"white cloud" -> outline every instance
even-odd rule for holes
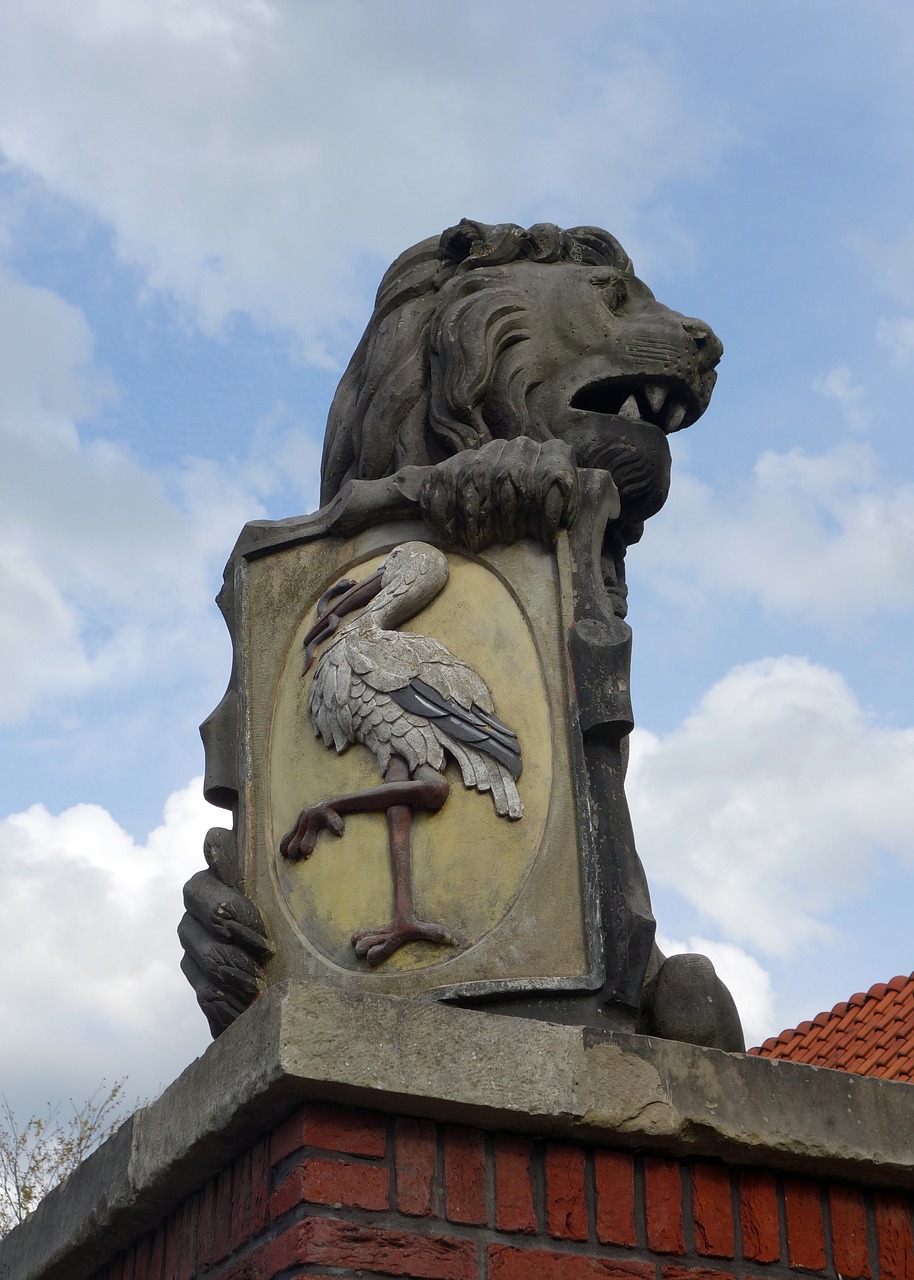
[[[854,384],[849,368],[843,364],[833,368],[822,377],[814,379],[812,386],[814,391],[836,402],[839,406],[847,424],[854,431],[864,431],[870,426],[872,418],[871,412],[867,404],[867,394],[865,388]]]
[[[900,366],[910,363],[914,357],[914,317],[899,317],[890,319],[884,318],[878,322],[876,332],[877,340],[890,351],[893,364]]]
[[[94,338],[81,311],[47,288],[23,283],[4,271],[0,275],[0,316],[5,340],[0,345],[0,413],[5,431],[27,436],[39,429],[50,447],[68,447],[75,439],[72,419],[88,417],[115,394],[109,377],[94,364]]]
[[[649,879],[673,888],[717,926],[726,938],[767,955],[784,957],[800,949],[833,940],[830,912],[866,885],[869,866],[881,851],[914,863],[914,729],[883,729],[869,718],[839,674],[802,658],[781,656],[736,667],[706,693],[699,704],[677,729],[662,737],[635,730],[628,787],[635,830]]]
[[[738,1009],[746,1038],[747,1047],[756,1044],[771,1034],[774,1020],[774,995],[770,974],[753,956],[738,946],[697,936],[691,936],[687,942],[681,942],[658,933],[658,945],[665,955],[696,953],[705,955],[712,961],[718,976],[731,992]]]
[[[751,481],[720,493],[680,469],[667,506],[636,553],[639,574],[648,574],[657,587],[680,602],[727,591],[758,600],[769,612],[837,622],[847,618],[851,605],[855,621],[878,611],[903,612],[914,606],[914,484],[885,476],[868,446],[847,444],[814,456],[796,448],[786,453],[764,452],[756,461]]]
[[[81,313],[57,295],[0,273],[0,327],[7,336],[0,350],[0,434],[4,463],[0,471],[0,583],[6,606],[0,619],[0,662],[5,676],[0,693],[0,722],[17,720],[50,697],[77,697],[94,688],[141,678],[148,688],[196,662],[204,668],[223,632],[211,605],[224,562],[244,521],[265,514],[260,498],[284,482],[287,473],[316,477],[318,449],[299,427],[281,429],[265,424],[254,435],[252,465],[244,458],[222,463],[189,458],[162,476],[143,468],[125,449],[108,439],[85,440],[79,424],[114,394],[109,378],[93,364],[93,336]]]
[[[623,238],[644,226],[644,209],[663,181],[702,179],[733,135],[705,94],[641,48],[621,42],[604,4],[575,0],[558,25],[521,14],[517,6],[464,5],[458,21],[444,21],[436,7],[393,1],[382,6],[342,0],[332,5],[300,5],[291,0],[88,0],[76,7],[36,0],[0,22],[0,148],[13,163],[113,226],[121,255],[141,268],[151,287],[172,290],[210,330],[236,309],[300,332],[313,359],[343,356],[352,339],[338,335],[364,308],[359,259],[372,254],[388,260],[411,241],[437,232],[462,216],[590,221],[596,208]],[[589,31],[587,58],[582,61],[575,32]],[[681,234],[674,221],[666,230],[678,256]],[[663,213],[651,238],[663,240]]]
[[[910,305],[914,300],[914,222],[910,222],[894,240],[881,241],[859,234],[855,239],[855,247],[872,268],[878,283],[886,294],[903,305]]]
[[[181,951],[174,932],[182,911],[181,890],[184,881],[203,865],[201,840],[210,825],[221,825],[224,816],[203,802],[200,778],[166,800],[162,823],[137,845],[103,807],[83,803],[54,816],[41,804],[0,821],[0,856],[4,869],[4,891],[0,901],[0,966],[5,974],[4,1021],[7,1030],[0,1053],[2,1089],[21,1115],[32,1114],[59,1089],[61,1054],[67,1058],[67,1088],[76,1101],[89,1095],[99,1082],[128,1075],[130,1094],[153,1095],[209,1043],[206,1024],[178,967]]]

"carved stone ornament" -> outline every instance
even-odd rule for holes
[[[184,968],[216,1035],[268,984],[300,976],[344,988],[496,1006],[523,1015],[639,1030],[737,1050],[743,1041],[732,1000],[703,956],[663,958],[656,947],[646,880],[634,846],[623,783],[631,712],[629,697],[630,631],[625,619],[624,552],[666,497],[669,481],[668,432],[690,425],[708,404],[722,347],[708,327],[657,304],[614,238],[594,228],[488,226],[466,222],[402,254],[381,283],[374,315],[336,394],[324,444],[322,508],[313,516],[247,525],[231,557],[219,603],[233,639],[234,665],[227,695],[204,726],[207,798],[233,811],[233,831],[212,830],[205,847],[208,866],[185,889]]]
[[[296,976],[399,994],[469,995],[588,988],[602,984],[589,825],[575,780],[585,767],[568,657],[574,589],[569,536],[563,532],[551,552],[528,540],[474,554],[437,549],[421,521],[382,523],[350,538],[328,536],[321,516],[277,529],[274,542],[236,549],[229,623],[235,646],[240,730],[237,736],[239,875],[263,914],[276,951],[267,971],[271,981]],[[406,874],[422,923],[393,948],[382,934],[399,907],[394,821],[407,822]],[[317,604],[341,580],[364,597],[316,646],[307,672],[307,651],[335,606],[332,599],[319,619]],[[604,482],[602,520],[617,501],[608,475],[593,473]],[[223,729],[218,712],[206,734]]]

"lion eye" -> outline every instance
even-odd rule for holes
[[[622,308],[628,297],[628,290],[625,280],[621,277],[596,279],[592,281],[593,287],[601,294],[603,302],[611,312],[617,312]]]

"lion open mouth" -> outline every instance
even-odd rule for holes
[[[575,393],[570,402],[571,408],[603,415],[619,416],[634,421],[645,421],[668,433],[688,427],[700,416],[701,410],[695,397],[681,380],[656,378],[648,380],[625,377],[604,379],[587,385]]]

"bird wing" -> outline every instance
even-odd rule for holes
[[[354,636],[350,642],[353,668],[371,689],[384,693],[405,685],[419,670],[420,662],[410,642],[415,639],[412,635],[378,629],[367,633]]]
[[[374,629],[348,637],[344,647],[352,695],[360,691],[353,707],[349,740],[361,741],[375,753],[383,772],[392,750],[406,757],[412,771],[423,762],[439,769],[443,763],[442,746],[456,760],[467,786],[491,793],[498,814],[516,819],[524,811],[514,783],[522,771],[522,755],[516,733],[495,717],[492,696],[482,677],[435,639],[413,633]],[[324,698],[328,705],[332,690],[328,676]],[[391,716],[395,705],[403,718]]]
[[[310,694],[309,707],[316,734],[320,736],[327,747],[333,746],[339,754],[354,741],[354,730],[349,696],[353,674],[343,645],[325,652],[315,670]]]
[[[390,692],[390,696],[403,709],[425,719],[449,738],[482,752],[503,764],[514,779],[519,778],[522,768],[522,757],[517,735],[493,715],[474,703],[467,707],[453,697],[444,695],[417,675],[403,687]]]
[[[444,696],[451,697],[467,708],[474,703],[489,711],[493,706],[491,696],[485,683],[473,669],[456,657],[441,642],[429,637],[407,632],[376,630],[352,638],[348,646],[352,666],[371,687],[381,692],[389,692],[405,686],[418,676]]]

